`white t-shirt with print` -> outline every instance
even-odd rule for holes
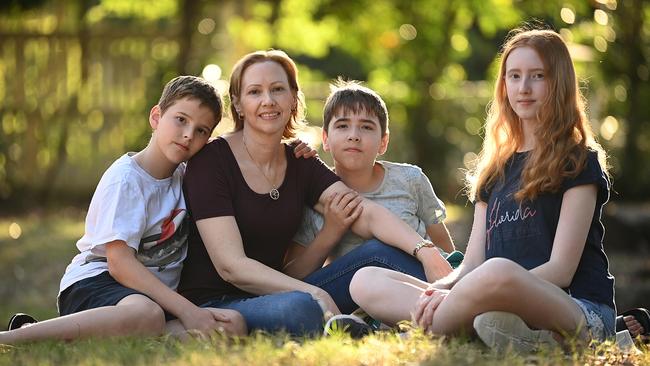
[[[170,178],[156,179],[139,166],[133,158],[133,153],[127,153],[114,162],[102,176],[91,201],[85,222],[85,233],[76,245],[80,252],[68,266],[60,284],[60,292],[80,280],[95,276],[108,270],[105,244],[120,239],[136,251],[136,258],[162,282],[174,290],[178,286],[183,261],[187,253],[188,217],[182,190],[182,179],[186,164],[180,164]]]
[[[361,194],[366,198],[371,200],[385,207],[405,222],[424,238],[429,238],[426,229],[431,224],[443,222],[446,217],[446,210],[443,202],[439,200],[434,191],[429,180],[419,167],[411,164],[377,161],[384,169],[384,177],[378,188],[374,191]],[[301,225],[293,240],[297,243],[304,246],[309,246],[323,226],[324,222],[323,216],[308,206],[304,211]],[[366,241],[349,230],[330,254],[333,258],[340,257]]]

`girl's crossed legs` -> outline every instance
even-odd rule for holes
[[[454,287],[443,298],[438,306],[425,310],[424,318],[429,317],[427,330],[437,334],[469,334],[472,330],[472,324],[475,317],[480,314],[491,311],[501,311],[515,314],[525,321],[530,327],[551,330],[559,334],[579,334],[582,340],[587,338],[585,327],[586,320],[583,311],[573,298],[556,286],[537,277],[513,261],[502,258],[493,258],[483,263],[456,283]],[[359,270],[353,279],[350,288],[353,299],[370,315],[388,324],[394,324],[403,320],[409,320],[419,299],[429,284],[409,276],[384,269],[371,267]]]

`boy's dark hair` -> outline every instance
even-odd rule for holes
[[[330,84],[330,93],[325,103],[323,114],[323,129],[328,130],[329,124],[335,113],[341,110],[351,112],[356,114],[364,110],[366,113],[373,114],[378,118],[381,130],[381,135],[384,136],[388,129],[388,112],[384,101],[375,91],[362,85],[361,82],[353,80],[348,81],[338,78],[334,83]]]
[[[178,76],[168,82],[164,88],[158,103],[162,114],[178,100],[183,98],[198,99],[201,106],[207,107],[212,111],[216,121],[215,126],[219,123],[222,117],[223,104],[220,95],[216,89],[204,79],[194,76]]]

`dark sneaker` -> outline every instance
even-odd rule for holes
[[[10,319],[7,328],[7,330],[13,330],[18,329],[25,325],[26,324],[31,324],[36,323],[39,321],[30,315],[23,313],[15,313]]]
[[[324,328],[324,335],[330,335],[337,331],[349,334],[351,338],[356,339],[362,338],[374,332],[373,328],[362,320],[362,319],[354,315],[348,315],[342,314],[340,315],[336,315],[329,319]]]

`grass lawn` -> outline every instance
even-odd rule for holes
[[[550,365],[558,364],[579,365],[617,365],[650,364],[650,352],[646,348],[641,355],[625,355],[610,344],[602,344],[594,348],[575,352],[569,356],[549,352],[523,357],[510,354],[494,354],[475,341],[459,339],[448,340],[416,334],[405,340],[394,334],[384,334],[368,337],[361,341],[354,341],[342,335],[325,338],[293,340],[282,336],[258,335],[236,340],[216,337],[209,341],[195,341],[181,343],[165,338],[136,338],[87,340],[68,343],[58,342],[45,342],[16,346],[0,346],[0,365],[112,365],[116,364],[141,365],[148,364],[183,365],[419,365]],[[18,311],[27,312],[42,320],[56,315],[55,300],[61,275],[76,251],[74,244],[83,232],[83,212],[73,209],[65,209],[53,214],[36,214],[25,216],[0,218],[0,324],[1,330],[11,314]]]

